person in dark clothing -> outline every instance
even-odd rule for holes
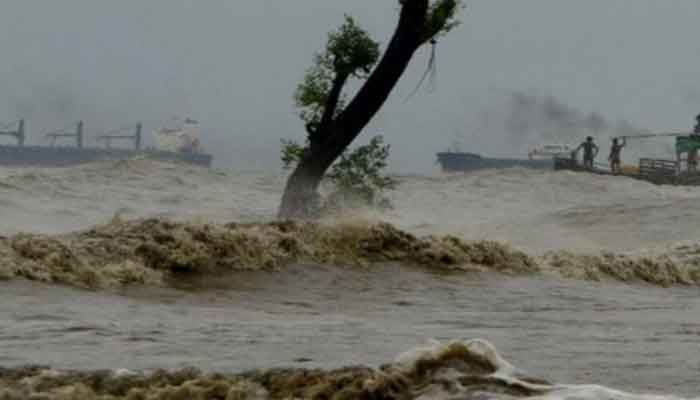
[[[688,169],[691,173],[697,171],[698,157],[697,150],[693,149],[688,151],[687,160]],[[693,131],[693,135],[700,135],[700,113],[696,118],[696,124]]]
[[[610,163],[611,171],[615,174],[620,173],[621,155],[622,148],[626,146],[626,141],[625,137],[622,137],[622,143],[619,142],[618,138],[614,138],[612,144],[609,157],[608,159]]]
[[[577,152],[583,149],[583,159],[584,167],[588,169],[593,169],[593,162],[599,151],[598,146],[594,143],[593,139],[590,135],[575,151]]]
[[[697,167],[698,159],[697,150],[693,149],[688,151],[687,159],[688,171],[693,172],[697,171]]]

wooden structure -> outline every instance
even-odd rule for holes
[[[639,161],[638,173],[627,173],[625,172],[614,174],[611,171],[598,168],[588,169],[581,165],[575,158],[555,158],[555,170],[567,170],[579,172],[593,173],[599,175],[614,175],[623,176],[646,181],[655,184],[700,186],[700,172],[681,170],[681,162],[678,160],[670,160],[646,158],[641,158]]]
[[[644,179],[648,180],[659,179],[665,179],[674,177],[678,175],[680,170],[679,167],[679,161],[647,158],[641,158],[639,162],[639,176]]]

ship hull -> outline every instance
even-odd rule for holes
[[[437,153],[438,162],[441,166],[442,170],[446,172],[467,172],[488,169],[502,169],[518,167],[536,169],[554,169],[554,163],[553,159],[543,160],[518,159],[512,158],[487,158],[475,156],[468,153],[455,153]]]
[[[22,147],[14,146],[0,146],[0,166],[23,167],[65,167],[100,161],[115,161],[141,157],[168,162],[182,162],[204,167],[211,167],[212,156],[207,154],[193,153],[181,153],[153,150],[101,149],[61,147],[26,146]]]

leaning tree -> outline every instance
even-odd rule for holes
[[[279,218],[308,218],[312,205],[317,203],[319,185],[327,170],[361,132],[379,110],[406,69],[416,50],[425,44],[450,31],[458,23],[454,20],[462,0],[400,0],[400,17],[394,34],[378,64],[380,54],[379,45],[349,17],[338,31],[330,34],[325,50],[316,56],[314,65],[307,73],[296,94],[296,101],[301,110],[301,117],[306,122],[307,140],[294,170],[288,178],[279,211]],[[343,94],[343,88],[351,78],[367,79],[352,100],[347,102]]]

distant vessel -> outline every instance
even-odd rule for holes
[[[159,150],[179,153],[202,153],[199,136],[198,122],[192,119],[187,118],[181,124],[179,119],[172,119],[176,126],[162,127],[154,132]]]
[[[500,169],[516,167],[538,169],[554,169],[554,158],[559,157],[569,157],[575,148],[566,144],[543,144],[530,149],[527,158],[498,158],[484,157],[479,154],[459,151],[459,145],[455,142],[449,151],[442,152],[437,154],[438,161],[444,172],[466,172],[483,169]]]
[[[142,149],[142,125],[138,124],[113,131],[96,137],[98,141],[104,143],[105,147],[83,147],[84,137],[83,121],[78,122],[73,131],[63,130],[49,133],[44,136],[52,140],[51,146],[25,146],[26,135],[24,119],[15,123],[16,128],[12,130],[10,125],[5,125],[5,131],[0,131],[0,135],[14,137],[18,145],[0,145],[0,165],[19,167],[29,166],[50,167],[63,167],[99,161],[121,160],[141,157],[170,162],[182,162],[205,167],[211,167],[212,156],[203,152],[201,148],[197,121],[186,119],[182,122],[178,119],[173,119],[171,125],[154,131],[157,147]],[[128,141],[133,143],[133,148],[112,148],[112,141]],[[55,146],[58,139],[69,139],[74,142],[74,146]]]
[[[501,169],[517,167],[540,169],[554,169],[554,159],[528,159],[506,158],[496,158],[484,157],[478,154],[466,152],[447,151],[445,152],[437,153],[437,159],[443,171],[448,172],[467,172],[485,169]]]
[[[567,144],[544,144],[534,148],[529,151],[528,156],[529,159],[551,159],[557,157],[569,157],[576,149],[575,147]]]

